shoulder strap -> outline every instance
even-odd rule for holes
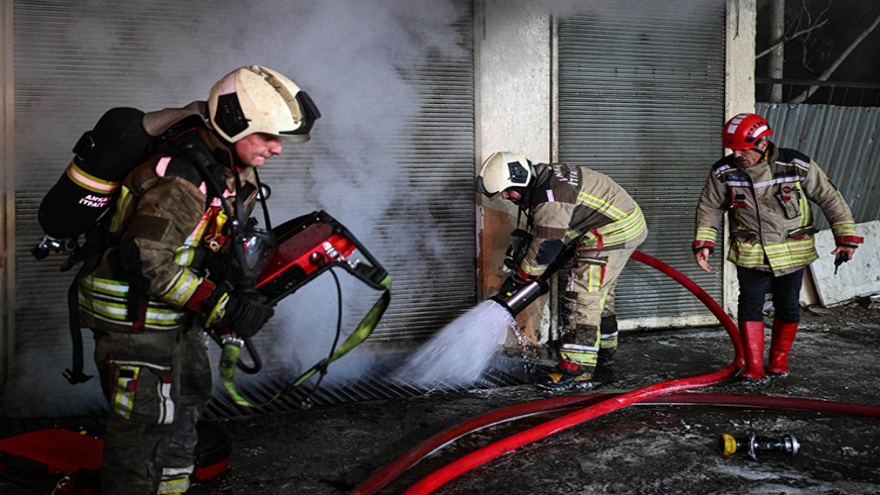
[[[72,364],[71,368],[65,369],[62,374],[67,381],[72,385],[85,382],[92,378],[92,375],[86,375],[83,371],[83,349],[82,330],[79,323],[78,286],[79,276],[73,278],[73,280],[68,290],[68,305],[69,327],[72,343]]]
[[[168,150],[185,158],[193,164],[207,185],[209,196],[223,198],[224,189],[217,181],[215,176],[209,170],[220,165],[208,149],[196,132],[188,132],[180,133],[181,128],[190,119],[186,119],[177,125],[173,126],[160,137],[160,146],[164,145]],[[230,218],[234,218],[225,202],[221,201],[225,212]]]

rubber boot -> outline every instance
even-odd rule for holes
[[[600,335],[598,357],[598,366],[609,367],[616,363],[614,356],[618,346],[618,333],[619,329],[616,314],[602,315],[600,327]]]
[[[776,319],[773,323],[771,345],[769,353],[769,361],[767,371],[768,374],[779,376],[784,376],[789,373],[788,358],[789,352],[793,345],[799,325],[799,323],[786,322]]]
[[[739,376],[746,381],[755,381],[759,380],[765,376],[764,367],[764,323],[761,321],[748,321],[739,323],[740,331],[743,343],[745,358],[745,369],[741,372]]]

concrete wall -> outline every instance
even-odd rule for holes
[[[551,157],[551,129],[550,125],[551,83],[550,17],[539,3],[526,0],[488,0],[479,4],[476,39],[477,83],[477,154],[475,162],[478,171],[483,160],[496,151],[508,150],[522,153],[534,162],[548,162]],[[513,205],[500,199],[489,201],[480,194],[477,225],[479,232],[478,266],[480,283],[479,292],[481,298],[493,295],[506,275],[499,270],[509,239],[509,234],[516,226],[517,213]],[[539,339],[535,332],[546,324],[546,304],[535,303],[520,315],[518,321],[532,338]]]

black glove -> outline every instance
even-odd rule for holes
[[[225,307],[225,313],[218,323],[218,328],[229,328],[240,337],[247,338],[254,336],[274,314],[274,309],[250,296],[240,296],[230,295]]]
[[[253,337],[274,314],[274,309],[270,306],[263,303],[258,294],[241,294],[233,291],[230,284],[226,283],[217,286],[203,304],[206,328],[212,328],[220,330],[231,330],[241,337]]]
[[[499,288],[498,294],[503,297],[509,297],[523,286],[528,284],[530,282],[522,279],[515,269],[508,278],[503,282]]]
[[[515,270],[524,257],[531,241],[533,237],[526,231],[518,228],[511,233],[511,241],[506,251],[503,263],[506,271]]]

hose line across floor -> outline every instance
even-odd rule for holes
[[[351,493],[361,495],[374,494],[392,482],[408,469],[432,453],[462,437],[479,430],[536,415],[589,406],[620,394],[603,394],[570,395],[525,403],[493,411],[439,432],[420,443],[370,478]],[[635,405],[691,405],[724,406],[744,408],[760,408],[799,411],[833,413],[867,417],[880,417],[880,406],[802,398],[772,396],[682,392],[647,399]]]
[[[427,475],[405,491],[405,495],[429,494],[452,479],[498,457],[589,420],[634,404],[694,404],[784,409],[829,412],[875,417],[880,417],[880,407],[867,405],[798,398],[717,394],[681,393],[688,390],[718,384],[734,376],[744,364],[743,349],[737,326],[718,303],[695,283],[677,270],[659,260],[637,250],[631,257],[658,270],[675,280],[698,298],[718,319],[727,332],[734,347],[734,358],[730,365],[713,373],[657,383],[625,393],[607,394],[572,395],[530,402],[494,411],[442,431],[432,436],[408,451],[353,490],[350,495],[368,495],[375,494],[429,454],[460,437],[483,428],[537,414],[572,409],[576,410],[489,444],[454,461]]]

